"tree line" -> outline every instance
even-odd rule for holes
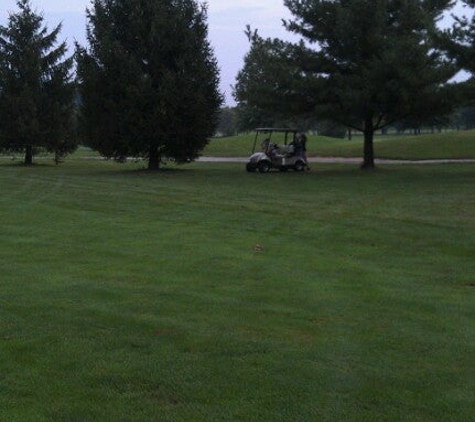
[[[222,99],[218,89],[219,79],[218,66],[208,39],[207,8],[193,0],[168,0],[156,2],[145,0],[94,0],[87,12],[87,47],[76,45],[74,56],[67,58],[66,43],[58,43],[61,24],[49,32],[41,15],[34,10],[30,0],[17,0],[18,12],[10,14],[7,25],[0,27],[0,150],[25,153],[25,165],[31,165],[35,153],[44,150],[54,153],[58,161],[76,148],[78,138],[107,158],[123,161],[127,156],[147,158],[149,170],[157,170],[164,157],[180,162],[187,162],[195,159],[215,131]],[[77,75],[73,76],[74,61]]]
[[[53,152],[58,163],[77,147],[78,139],[104,156],[120,161],[133,157],[148,159],[149,170],[158,169],[164,158],[183,163],[195,160],[216,130],[223,135],[231,134],[235,128],[244,129],[281,122],[305,129],[318,124],[320,132],[331,134],[346,132],[348,128],[364,134],[363,168],[374,168],[374,132],[391,127],[438,126],[450,115],[466,118],[474,104],[475,42],[475,0],[462,0],[471,17],[455,17],[451,29],[441,29],[438,22],[453,8],[454,0],[383,0],[376,2],[361,0],[284,0],[293,18],[283,22],[286,29],[301,39],[296,43],[263,37],[249,26],[245,32],[251,44],[234,86],[235,108],[222,108],[223,97],[219,90],[218,64],[208,38],[207,7],[194,0],[93,0],[87,11],[87,46],[76,45],[74,54],[68,58],[66,43],[58,41],[61,24],[49,31],[41,14],[35,11],[30,0],[17,0],[18,11],[10,14],[7,24],[0,27],[0,151],[25,153],[24,164],[31,165],[35,154],[41,151]],[[472,78],[462,83],[453,82],[454,76],[462,69],[470,73]]]
[[[382,127],[380,131],[382,135],[395,134],[408,134],[419,135],[425,133],[440,133],[444,131],[450,131],[471,130],[475,129],[475,106],[468,106],[456,107],[454,111],[447,115],[439,116],[423,121],[409,119],[396,122],[389,126]],[[336,138],[352,140],[354,135],[361,137],[361,133],[353,130],[336,121],[320,118],[314,115],[294,116],[283,118],[271,115],[268,119],[260,122],[260,126],[279,127],[296,127],[305,132]],[[239,107],[228,107],[221,108],[215,138],[234,136],[243,133],[247,133],[255,128],[254,123],[250,124],[245,115],[241,115]]]

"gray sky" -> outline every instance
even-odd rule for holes
[[[286,39],[291,39],[291,35],[283,29],[281,19],[290,17],[288,11],[283,5],[283,0],[208,0],[208,18],[210,41],[215,50],[221,72],[221,90],[226,96],[226,104],[233,104],[230,86],[234,84],[236,75],[242,65],[242,60],[248,50],[249,45],[244,33],[246,25],[250,24],[252,28],[258,28],[261,35]],[[71,44],[76,40],[81,44],[85,45],[85,27],[86,23],[85,12],[86,7],[90,4],[90,0],[32,0],[32,4],[36,7],[37,11],[43,12],[47,26],[51,28],[60,22],[64,23],[61,39],[66,39]],[[8,16],[8,11],[16,11],[16,0],[0,0],[0,24],[5,24]]]

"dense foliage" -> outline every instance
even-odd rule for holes
[[[217,128],[217,136],[229,136],[236,135],[238,132],[236,113],[235,108],[229,107],[223,107],[220,111],[219,120]]]
[[[44,150],[55,153],[57,162],[66,154],[73,151],[76,147],[72,129],[74,86],[71,77],[72,58],[63,59],[67,51],[65,41],[57,45],[57,39],[61,29],[61,25],[56,26],[50,33],[43,24],[43,17],[33,10],[29,0],[19,0],[17,4],[19,11],[10,15],[7,26],[0,26],[0,150],[25,153],[25,165],[32,165],[35,153]]]
[[[88,145],[97,150],[103,155],[120,161],[129,156],[148,158],[148,169],[158,169],[164,156],[180,162],[187,162],[196,158],[214,132],[217,124],[222,97],[218,90],[218,67],[208,40],[207,9],[193,0],[184,0],[152,2],[147,0],[95,0],[88,14],[88,33],[89,49],[77,47],[78,76],[81,94],[83,135]]]
[[[455,17],[456,21],[453,30],[449,31],[448,34],[449,51],[456,57],[461,67],[465,70],[475,75],[475,16],[472,9],[472,17],[470,18],[466,16],[459,17]],[[475,8],[475,0],[463,0],[463,3],[468,7]]]
[[[286,4],[294,18],[284,24],[288,30],[302,37],[303,41],[297,45],[275,39],[264,39],[256,32],[248,31],[251,47],[237,81],[235,96],[240,108],[248,111],[251,116],[268,113],[295,115],[309,113],[336,121],[343,125],[365,132],[365,143],[363,168],[374,168],[373,136],[375,131],[400,120],[409,118],[425,121],[429,117],[449,113],[452,104],[450,87],[446,83],[456,72],[456,67],[437,47],[433,39],[438,34],[437,21],[452,5],[451,0],[401,2],[394,0],[371,2],[360,0],[333,1],[325,0],[285,0]]]

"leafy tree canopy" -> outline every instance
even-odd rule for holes
[[[195,159],[214,133],[218,120],[222,97],[218,90],[219,79],[217,64],[208,40],[207,9],[193,0],[168,0],[160,1],[138,0],[94,0],[92,7],[87,13],[89,22],[87,29],[89,49],[77,46],[78,78],[81,89],[83,135],[89,145],[105,156],[121,160],[128,156],[148,158],[149,169],[158,169],[163,156],[183,162]]]
[[[217,130],[218,135],[223,136],[232,136],[238,133],[237,121],[236,116],[236,112],[235,108],[227,107],[223,107],[220,111],[219,120]]]

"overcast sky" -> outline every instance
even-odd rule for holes
[[[221,72],[221,89],[225,94],[227,104],[233,104],[230,86],[234,84],[236,75],[242,65],[242,60],[249,47],[244,31],[247,24],[259,29],[262,36],[277,37],[289,39],[290,35],[282,28],[282,18],[289,18],[289,12],[283,5],[283,0],[208,0],[208,18],[210,41],[214,48]],[[61,21],[63,24],[62,39],[66,38],[71,45],[76,40],[81,44],[85,45],[85,27],[86,23],[85,10],[90,4],[90,0],[32,0],[32,3],[37,10],[44,13],[46,23],[50,29]],[[8,11],[16,11],[16,0],[0,0],[0,24],[4,25],[7,21]]]

